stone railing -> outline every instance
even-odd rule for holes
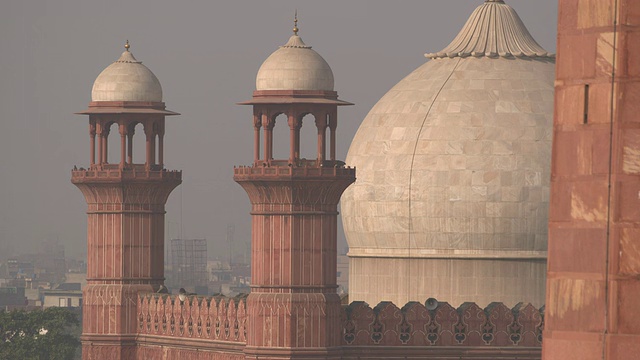
[[[518,304],[512,310],[501,303],[493,303],[483,309],[473,303],[466,303],[455,309],[447,303],[439,303],[434,310],[428,310],[423,304],[416,302],[409,302],[401,310],[391,302],[382,302],[372,309],[365,302],[354,302],[342,309],[342,343],[344,347],[357,346],[459,346],[482,347],[541,347],[544,324],[544,307],[538,310],[530,304]]]
[[[234,173],[235,177],[250,176],[263,176],[267,177],[290,176],[294,176],[311,177],[315,176],[319,177],[326,176],[355,176],[355,168],[340,166],[329,166],[325,167],[315,166],[301,166],[273,165],[271,166],[243,166],[234,168]]]
[[[138,311],[138,335],[147,335],[165,336],[175,338],[182,338],[201,339],[244,344],[246,340],[246,327],[247,319],[245,298],[206,297],[198,296],[188,296],[184,302],[180,301],[177,295],[157,294],[139,294],[137,307]]]
[[[103,180],[112,179],[116,180],[125,179],[130,179],[143,180],[147,179],[152,180],[166,179],[181,180],[182,176],[182,172],[173,170],[169,171],[165,170],[124,169],[85,169],[81,168],[72,170],[72,181],[91,180],[98,179]]]
[[[428,359],[451,358],[469,359],[484,358],[519,359],[540,359],[541,346],[544,323],[544,308],[538,310],[530,304],[519,304],[511,309],[500,303],[493,303],[483,309],[472,303],[465,303],[456,309],[446,303],[440,303],[431,311],[419,302],[410,302],[401,309],[389,302],[383,302],[372,308],[363,302],[354,302],[342,308],[341,315],[342,330],[341,339],[344,359],[377,359],[411,354],[411,357]],[[248,325],[251,320],[247,316],[245,298],[233,298],[190,296],[182,303],[176,295],[156,294],[139,294],[137,303],[138,351],[142,358],[157,358],[164,356],[187,358],[200,358],[205,353],[217,354],[220,358],[243,359]]]

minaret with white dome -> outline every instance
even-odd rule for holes
[[[89,116],[90,147],[88,156],[90,160],[88,168],[74,167],[71,180],[82,192],[88,205],[87,248],[87,284],[83,290],[83,317],[82,350],[84,359],[134,359],[138,320],[136,308],[138,292],[156,292],[164,281],[164,225],[165,204],[171,191],[181,183],[181,171],[169,171],[164,168],[164,153],[165,116],[179,115],[165,109],[160,83],[154,74],[132,55],[128,41],[125,50],[118,60],[107,67],[94,82],[91,101],[87,110],[79,113]],[[110,160],[108,145],[110,136],[120,137],[119,157]],[[139,161],[134,155],[133,140],[145,142],[144,161]]]
[[[247,299],[247,316],[251,319],[247,331],[247,343],[244,351],[248,358],[273,359],[316,359],[341,358],[340,298],[336,292],[337,250],[337,205],[343,190],[355,181],[355,169],[347,167],[335,155],[337,119],[337,107],[351,104],[339,99],[333,88],[333,74],[327,62],[298,37],[297,16],[294,32],[287,43],[266,59],[258,72],[253,99],[242,104],[253,106],[254,156],[252,165],[234,168],[234,178],[246,191],[251,202],[252,229],[251,292]],[[300,143],[300,128],[312,126],[317,133],[317,141],[312,144]],[[289,157],[281,159],[273,157],[274,141],[289,142]],[[300,158],[300,146],[311,146],[317,150],[315,159]],[[287,138],[274,139],[274,126],[287,126],[290,134]],[[281,113],[285,115],[282,124],[277,118]]]
[[[475,302],[480,306],[499,301],[511,306],[519,302],[530,302],[537,306],[544,304],[545,285],[555,57],[537,44],[513,9],[501,0],[487,0],[474,11],[456,38],[443,51],[425,54],[429,60],[398,83],[381,98],[362,122],[349,149],[347,163],[358,167],[358,179],[342,197],[342,217],[349,247],[350,265],[350,300],[362,300],[374,305],[381,301],[392,301],[398,305],[433,298],[457,306],[465,302]]]

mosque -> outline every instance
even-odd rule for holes
[[[566,359],[581,348],[589,348],[582,360],[601,353],[612,359],[637,353],[639,330],[632,322],[612,320],[608,312],[637,320],[637,301],[628,300],[638,291],[637,249],[631,240],[637,224],[637,174],[639,134],[633,124],[626,130],[612,111],[610,125],[597,116],[607,104],[589,94],[607,88],[607,74],[587,76],[587,67],[603,69],[601,56],[615,69],[615,58],[603,55],[608,47],[600,45],[596,59],[576,69],[562,61],[574,61],[586,29],[603,32],[604,13],[561,0],[558,74],[554,74],[555,57],[536,43],[514,10],[501,0],[487,0],[476,9],[453,42],[442,51],[425,54],[429,60],[395,85],[370,111],[354,137],[345,162],[335,158],[338,107],[354,105],[338,97],[330,65],[298,35],[297,18],[291,38],[264,61],[258,72],[252,98],[240,104],[252,107],[254,157],[248,166],[235,166],[233,176],[250,197],[252,232],[252,287],[250,295],[233,298],[163,293],[164,218],[166,198],[182,181],[182,173],[164,168],[165,117],[180,114],[166,109],[159,79],[131,53],[129,43],[120,57],[95,79],[89,108],[79,113],[89,116],[90,165],[72,170],[72,181],[82,192],[88,204],[88,283],[83,292],[83,359],[381,359],[396,358],[435,359],[540,359],[545,332],[545,359]],[[589,228],[617,229],[606,241],[620,253],[620,273],[600,278],[585,271],[582,257],[566,258],[565,239],[592,264],[599,264],[602,248],[580,246],[572,229],[590,239]],[[350,253],[350,305],[342,306],[336,292],[337,220],[339,200]],[[602,144],[578,138],[611,128],[625,135],[618,152],[596,151]],[[300,157],[301,126],[316,126],[316,160]],[[609,173],[617,182],[607,204],[602,199],[602,174],[594,159],[609,155]],[[135,163],[133,144],[136,132],[144,134],[144,163]],[[120,158],[108,159],[108,136],[120,136]],[[289,142],[288,158],[273,158],[273,142]],[[618,0],[629,24],[637,20],[628,9],[640,9],[628,0]],[[603,218],[602,206],[617,206],[613,224]],[[288,126],[288,139],[274,139],[274,126]],[[606,340],[594,337],[604,315]],[[612,53],[632,58],[625,44]],[[617,77],[638,80],[632,70]],[[583,185],[592,180],[596,190],[591,194]],[[588,10],[590,17],[571,17]]]

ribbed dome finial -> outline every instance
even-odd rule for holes
[[[127,52],[128,50],[129,52],[130,45],[128,39],[127,39],[125,44],[124,46]]]
[[[294,26],[293,31],[294,35],[297,35],[299,30],[297,26],[298,21],[297,14],[297,8],[295,11],[294,22]]]
[[[552,58],[556,56],[548,52],[538,44],[531,35],[514,9],[500,0],[486,0],[471,15],[459,33],[449,45],[439,52],[424,54],[428,58],[433,59],[437,58],[474,57],[486,57],[490,58],[505,57],[538,58]]]

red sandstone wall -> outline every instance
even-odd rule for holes
[[[247,320],[245,299],[209,298],[190,296],[182,303],[176,295],[150,294],[141,294],[138,296],[137,341],[138,346],[137,359],[244,359],[243,349],[245,345]]]
[[[483,347],[525,347],[540,348],[544,323],[544,311],[537,309],[530,304],[519,304],[511,310],[501,303],[493,303],[483,309],[472,303],[466,303],[456,309],[445,303],[440,303],[434,311],[427,310],[424,305],[417,302],[410,302],[400,309],[390,302],[382,302],[372,309],[365,302],[354,302],[343,309],[342,316],[343,331],[342,338],[342,346],[391,346],[404,347],[419,346],[423,347],[440,346]]]
[[[423,359],[439,359],[452,356],[457,359],[540,359],[542,332],[544,325],[544,309],[537,309],[529,304],[520,304],[511,309],[500,303],[494,303],[483,309],[472,303],[466,303],[456,309],[445,303],[440,303],[434,311],[428,311],[422,303],[410,302],[400,309],[390,302],[383,302],[372,308],[363,302],[355,302],[341,309],[341,325],[342,359],[384,359],[397,356],[411,356]],[[245,299],[191,297],[181,304],[177,296],[154,294],[143,294],[138,297],[138,316],[137,359],[245,359],[243,351],[246,341],[246,328],[250,320],[246,313]]]
[[[244,299],[210,298],[190,296],[182,303],[176,295],[149,294],[141,294],[138,298],[138,335],[151,335],[170,336],[176,338],[197,338],[230,342],[244,343],[246,335],[246,312]]]
[[[640,169],[640,0],[559,0],[558,42],[549,235],[547,297],[547,327],[545,331],[544,356],[545,360],[582,359],[636,359],[640,356]]]

